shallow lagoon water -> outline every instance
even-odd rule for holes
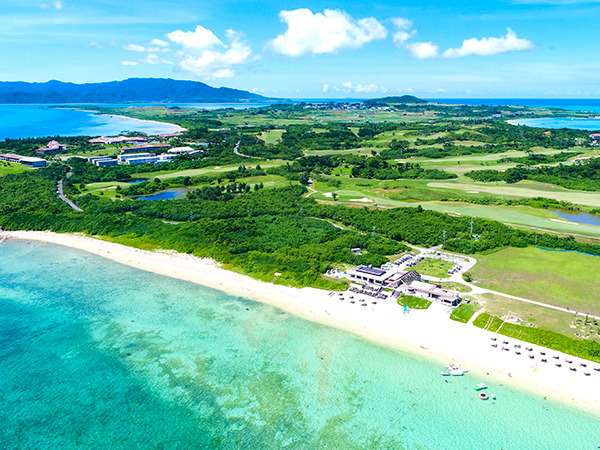
[[[0,440],[3,448],[45,448],[49,449],[94,448],[440,448],[470,449],[527,448],[595,448],[600,442],[600,418],[498,385],[484,378],[439,376],[440,366],[423,359],[372,344],[347,333],[305,321],[275,308],[190,283],[148,273],[75,250],[42,243],[11,241],[0,244],[0,391],[2,398]],[[473,385],[484,380],[499,399],[480,401]]]
[[[600,119],[558,118],[532,118],[530,119],[523,119],[509,120],[508,123],[515,125],[523,125],[531,127],[558,129],[566,128],[570,129],[591,130],[589,131],[600,130]]]
[[[151,134],[157,134],[175,132],[178,128],[170,124],[136,120],[129,118],[98,114],[79,110],[39,105],[0,105],[0,139],[11,138],[21,138],[51,136],[98,136],[102,135],[109,136],[116,135],[124,131],[136,131]]]

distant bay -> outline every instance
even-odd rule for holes
[[[507,121],[513,125],[523,125],[531,127],[543,128],[560,129],[566,128],[570,129],[587,130],[591,131],[600,130],[600,119],[596,118],[582,118],[584,119],[576,118],[533,118],[529,119],[519,119]]]
[[[174,132],[178,130],[177,126],[165,123],[138,120],[119,116],[104,115],[82,110],[42,105],[0,105],[0,139],[13,138],[26,138],[50,136],[76,136],[80,135],[93,136],[103,135],[107,136],[116,135],[124,131],[135,131],[150,134],[157,134]]]

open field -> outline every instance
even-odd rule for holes
[[[29,168],[20,164],[13,163],[6,161],[0,161],[0,176],[4,175],[9,174],[21,173],[32,169]]]
[[[241,163],[240,164],[219,166],[212,166],[198,169],[180,170],[167,170],[132,174],[132,177],[137,178],[148,178],[152,179],[155,178],[166,179],[179,177],[192,176],[214,173],[219,173],[237,170]],[[285,161],[269,161],[255,160],[253,159],[246,164],[247,166],[252,167],[259,165],[264,169],[281,165],[285,163]]]
[[[415,207],[420,204],[424,209],[434,210],[456,216],[464,215],[499,221],[505,223],[554,231],[558,233],[569,233],[594,237],[600,237],[600,227],[561,220],[559,216],[545,210],[528,206],[483,205],[471,203],[441,201],[452,196],[475,199],[493,197],[511,199],[541,197],[553,198],[553,193],[567,191],[561,188],[558,190],[550,185],[541,183],[519,183],[515,185],[503,185],[492,189],[488,186],[472,183],[466,183],[456,180],[442,182],[423,180],[404,180],[390,181],[368,180],[334,175],[328,182],[320,181],[313,184],[318,193],[312,195],[316,200],[331,201],[331,196],[326,194],[335,192],[338,197],[337,202],[351,204],[374,204],[383,207]],[[600,196],[592,192],[568,191],[573,195],[591,203],[600,203]],[[528,194],[521,196],[513,194]]]
[[[483,287],[521,297],[592,314],[600,315],[600,303],[598,294],[600,267],[600,257],[591,256],[570,252],[553,252],[529,247],[531,248],[509,248],[487,255],[479,255],[477,265],[470,271],[476,283]]]
[[[261,133],[257,136],[261,139],[267,144],[274,144],[281,141],[281,137],[285,131],[286,130],[279,130],[275,129],[277,130],[268,130]]]
[[[561,201],[567,201],[572,203],[596,207],[600,207],[600,196],[597,192],[576,191],[556,186],[543,183],[528,181],[523,181],[509,185],[503,182],[480,183],[459,181],[450,182],[446,181],[441,182],[437,181],[433,181],[427,185],[431,187],[446,189],[457,189],[465,191],[476,191],[482,193],[519,197],[536,197],[541,196],[555,199]]]
[[[429,258],[425,258],[416,265],[412,268],[423,275],[430,276],[438,278],[446,278],[449,276],[447,272],[455,266],[455,264],[451,262],[439,259]]]
[[[575,315],[569,313],[511,299],[504,296],[492,294],[480,294],[473,296],[474,300],[478,302],[485,310],[485,312],[504,320],[511,318],[524,325],[531,323],[538,327],[570,336],[574,336],[574,330],[571,326]]]

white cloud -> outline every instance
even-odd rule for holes
[[[150,53],[143,59],[139,61],[141,62],[152,65],[163,64],[172,65],[173,63],[172,61],[161,59],[157,54],[153,53]]]
[[[182,50],[175,54],[180,58],[179,67],[185,71],[206,79],[226,78],[235,76],[233,66],[249,62],[254,59],[250,46],[243,40],[243,34],[230,29],[226,31],[227,45],[220,40],[209,30],[198,26],[195,32],[174,32],[167,35],[170,40],[183,46]]]
[[[323,93],[327,93],[329,90],[329,85],[327,84],[323,84],[322,91]]]
[[[221,47],[225,47],[225,44],[213,34],[213,32],[199,25],[197,25],[195,30],[186,32],[179,30],[169,33],[166,36],[173,42],[188,48],[200,49],[203,50],[217,46]]]
[[[64,5],[65,4],[61,2],[63,1],[58,0],[53,2],[53,7],[54,5],[55,9],[59,10],[63,9]]]
[[[498,38],[493,37],[480,39],[474,38],[464,40],[462,46],[458,48],[450,48],[441,55],[446,58],[454,58],[474,55],[481,56],[486,56],[515,51],[532,50],[534,46],[531,41],[522,38],[518,38],[515,32],[507,27],[507,34]]]
[[[170,46],[171,45],[167,42],[163,40],[159,39],[153,39],[150,41],[150,45],[161,47],[165,48]]]
[[[387,35],[387,29],[373,17],[356,20],[344,11],[327,9],[320,13],[313,14],[311,10],[303,8],[289,11],[281,11],[279,15],[281,21],[287,24],[288,28],[284,33],[279,35],[269,43],[270,47],[277,52],[285,55],[295,57],[307,54],[316,54],[331,53],[346,49],[357,49],[374,40],[384,39]]]
[[[439,46],[435,45],[430,42],[416,42],[405,45],[413,57],[420,59],[437,58],[439,54]]]
[[[153,53],[166,52],[170,52],[170,49],[158,46],[151,47],[147,47],[135,44],[128,44],[123,47],[125,50],[138,52]]]
[[[146,50],[146,48],[142,46],[134,44],[129,44],[122,47],[126,50],[130,51],[145,52]]]
[[[412,28],[413,22],[410,20],[405,18],[399,17],[395,17],[397,18],[392,18],[391,21],[398,29],[404,30],[408,30]]]
[[[412,37],[416,34],[416,30],[409,31],[412,27],[413,23],[411,20],[400,17],[392,18],[391,21],[398,30],[393,34],[393,40],[397,45],[401,46]]]
[[[128,66],[137,66],[139,63],[136,61],[123,61],[122,60],[121,65]]]
[[[360,84],[354,85],[352,82],[348,81],[343,83],[342,82],[343,90],[347,92],[360,93],[373,93],[377,92],[384,93],[388,91],[385,87],[381,87],[374,84]],[[338,91],[341,89],[334,87],[333,90]],[[324,93],[328,91],[323,90]],[[325,86],[330,87],[327,85],[323,85]]]

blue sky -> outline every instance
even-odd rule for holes
[[[264,95],[293,98],[369,97],[409,93],[427,98],[466,97],[600,98],[600,38],[597,31],[600,20],[600,0],[410,1],[296,1],[108,0],[0,0],[0,80],[96,82],[135,77],[164,77],[199,80],[214,86],[226,86],[255,91]]]

